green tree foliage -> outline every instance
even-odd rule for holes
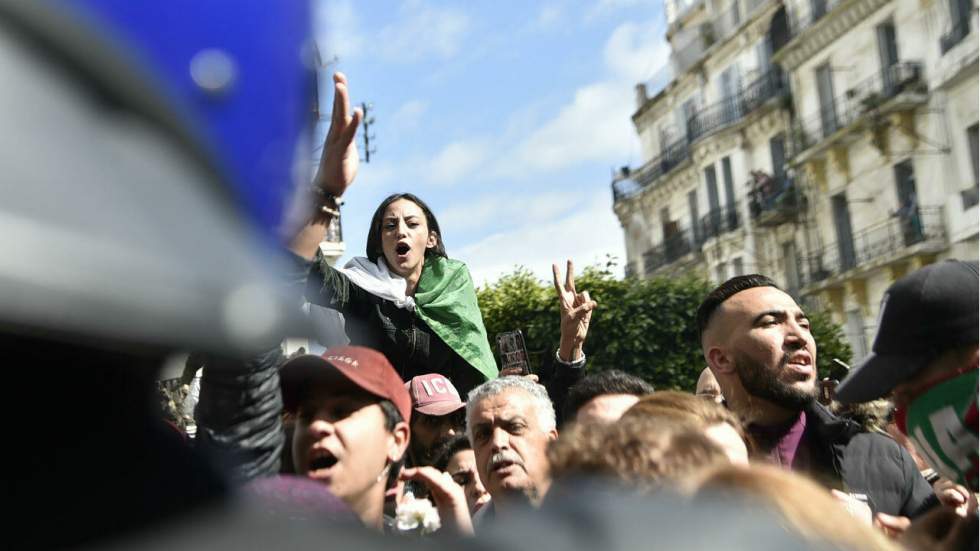
[[[828,313],[809,310],[808,315],[811,322],[811,331],[817,344],[818,351],[817,358],[818,375],[821,379],[827,377],[840,380],[847,374],[847,369],[834,362],[835,358],[846,364],[850,363],[852,359],[852,350],[844,335],[841,327],[833,322]]]
[[[587,290],[599,306],[593,315],[585,347],[589,370],[619,369],[642,377],[659,389],[693,390],[699,375],[705,365],[697,338],[695,315],[698,306],[711,287],[706,281],[693,278],[616,279],[611,272],[615,265],[611,262],[604,266],[591,266],[575,278],[577,291]],[[498,333],[518,329],[524,332],[532,368],[541,365],[547,355],[554,354],[559,340],[559,313],[555,291],[551,283],[538,280],[528,269],[518,269],[479,291],[478,298],[492,347],[496,348],[495,337]],[[830,374],[839,375],[840,370],[832,361],[833,357],[849,363],[851,353],[839,327],[833,324],[827,315],[814,312],[811,316],[812,329],[818,344],[818,369],[822,377]]]

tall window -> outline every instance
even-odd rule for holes
[[[977,140],[980,138],[980,124],[974,123],[967,131],[967,135],[969,144],[972,166],[974,177],[974,183],[980,186],[980,167],[978,167],[978,163],[980,163],[980,141]]]
[[[710,165],[704,169],[705,182],[708,200],[708,217],[705,226],[705,238],[717,236],[720,232],[720,228],[722,219],[721,214],[716,173],[714,165]]]
[[[738,226],[737,211],[735,203],[735,196],[732,170],[730,158],[726,156],[722,160],[722,172],[726,203],[725,214],[725,230],[732,231]]]
[[[831,68],[829,64],[823,64],[816,69],[817,90],[819,99],[823,137],[828,137],[839,128],[834,93]]]
[[[877,39],[883,89],[888,96],[893,94],[897,85],[896,76],[892,68],[899,62],[895,27],[891,19],[876,27]]]
[[[967,137],[970,155],[972,172],[974,177],[973,186],[961,192],[961,195],[964,209],[970,208],[980,203],[980,166],[977,165],[980,161],[980,136],[978,133],[980,130],[980,125],[975,124],[967,129]]]

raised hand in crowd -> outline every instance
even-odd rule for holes
[[[330,126],[322,150],[320,162],[314,184],[335,197],[341,197],[356,176],[359,165],[359,158],[355,136],[364,113],[358,108],[351,110],[347,80],[343,73],[338,72],[333,75],[334,85],[334,99]]]
[[[305,186],[296,194],[287,217],[286,228],[289,250],[302,257],[312,259],[325,236],[329,223],[339,212],[338,200],[355,179],[359,164],[359,159],[355,136],[363,114],[360,109],[351,109],[347,80],[343,73],[334,73],[334,100],[330,125],[323,147],[317,173],[311,186]]]
[[[576,292],[574,280],[574,269],[572,260],[567,260],[567,266],[563,284],[559,283],[561,279],[559,267],[553,263],[553,281],[559,299],[560,315],[560,329],[561,337],[558,354],[561,361],[572,362],[582,357],[582,349],[587,336],[592,313],[597,305],[596,301],[591,300],[588,291]]]
[[[444,472],[432,467],[425,466],[403,469],[400,475],[401,480],[408,481],[415,481],[423,484],[429,491],[429,495],[437,509],[443,529],[457,534],[470,536],[474,534],[472,522],[463,487],[456,483],[448,472]]]

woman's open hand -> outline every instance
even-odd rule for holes
[[[334,85],[334,98],[332,114],[329,130],[325,139],[317,175],[314,184],[335,197],[340,197],[351,184],[356,176],[359,164],[359,159],[355,136],[363,115],[360,109],[351,110],[347,80],[344,74],[338,72],[333,75]]]

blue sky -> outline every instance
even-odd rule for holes
[[[390,193],[409,190],[428,202],[438,216],[449,255],[467,263],[478,285],[523,265],[550,279],[550,264],[571,257],[580,268],[614,254],[621,270],[624,256],[622,232],[611,208],[610,177],[612,167],[641,162],[639,145],[629,117],[634,110],[634,84],[662,74],[670,51],[664,40],[663,2],[646,0],[595,0],[576,2],[470,2],[325,0],[315,3],[315,33],[324,59],[339,58],[334,67],[348,74],[353,102],[373,102],[375,152],[345,196],[343,224],[347,253],[341,262],[363,253],[369,219],[375,207]],[[329,114],[329,95],[320,101]]]

